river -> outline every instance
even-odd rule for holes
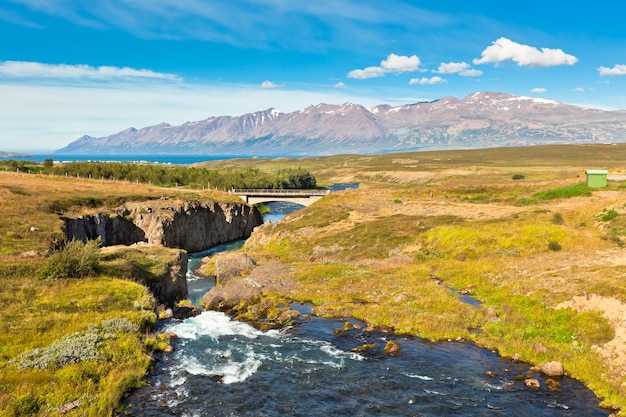
[[[343,327],[343,322],[312,317],[283,330],[260,331],[245,323],[234,321],[221,312],[208,311],[183,321],[170,320],[160,324],[160,330],[178,334],[173,353],[161,355],[148,381],[149,385],[136,391],[125,400],[122,415],[199,417],[204,416],[543,416],[608,416],[608,411],[598,408],[598,399],[581,382],[564,377],[557,392],[547,389],[543,378],[538,374],[532,375],[542,381],[542,389],[528,390],[516,376],[529,374],[527,364],[512,363],[487,350],[466,342],[431,343],[418,338],[398,337],[383,332],[365,332],[363,323],[353,321],[357,328],[339,334],[335,330]],[[218,246],[203,253],[190,256],[189,293],[192,301],[196,302],[214,285],[212,281],[195,276],[193,272],[202,257],[241,246],[243,241]],[[396,340],[402,349],[397,356],[388,355],[383,349],[388,339]],[[273,221],[277,221],[289,208],[281,203],[272,208]],[[360,354],[352,350],[367,343],[377,346]],[[310,305],[295,305],[303,313],[310,313]]]

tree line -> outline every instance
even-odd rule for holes
[[[305,189],[316,188],[317,184],[316,179],[310,172],[302,168],[287,168],[281,169],[275,173],[268,173],[255,168],[239,169],[226,169],[214,170],[196,167],[168,166],[153,164],[119,163],[74,162],[46,167],[46,170],[54,175],[78,177],[108,180],[124,180],[135,182],[148,183],[165,187],[184,186],[191,188],[210,188],[223,190],[249,188],[288,189]]]

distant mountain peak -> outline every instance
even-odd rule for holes
[[[139,129],[131,128],[106,137],[96,138],[86,135],[56,152],[63,153],[78,153],[136,154],[159,153],[256,156],[271,155],[320,155],[342,153],[373,153],[430,149],[514,146],[537,144],[618,142],[626,139],[626,111],[590,110],[545,99],[494,92],[475,92],[462,99],[455,97],[444,97],[438,100],[395,106],[383,104],[368,108],[358,104],[347,102],[340,104],[319,103],[291,113],[284,113],[273,108],[237,116],[219,116],[175,126],[164,123]]]

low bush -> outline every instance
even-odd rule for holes
[[[18,370],[35,369],[41,370],[50,369],[57,369],[72,364],[87,361],[97,361],[105,358],[100,349],[103,341],[116,338],[119,334],[140,332],[139,326],[124,318],[111,318],[103,321],[100,327],[90,324],[85,331],[71,333],[54,342],[48,348],[37,348],[22,354],[11,362],[17,365]]]
[[[555,241],[550,241],[548,245],[548,249],[552,251],[558,251],[562,250],[562,246],[559,242]]]
[[[608,210],[604,209],[598,218],[602,221],[607,222],[612,220],[618,217],[619,213],[614,209],[610,209]]]
[[[41,370],[48,369],[56,369],[74,363],[92,360],[98,360],[102,358],[99,348],[102,341],[102,337],[96,333],[86,333],[78,332],[67,335],[55,342],[47,348],[31,350],[19,356],[15,361],[17,366],[18,370],[35,369]]]
[[[564,220],[562,214],[558,213],[554,213],[551,219],[551,221],[553,224],[560,225],[564,224]]]
[[[100,244],[100,240],[91,241],[84,243],[77,240],[73,240],[66,244],[63,249],[52,254],[44,264],[37,272],[37,278],[41,280],[52,280],[66,278],[81,278],[89,275],[97,270],[99,262],[98,257],[98,252]]]

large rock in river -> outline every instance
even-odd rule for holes
[[[563,376],[564,374],[564,370],[563,366],[560,362],[553,361],[549,362],[548,362],[541,365],[540,370],[542,373],[548,376]]]
[[[214,310],[228,311],[243,303],[247,304],[251,302],[253,298],[267,291],[287,294],[295,288],[295,284],[293,280],[288,277],[289,270],[287,265],[276,262],[269,262],[269,263],[256,266],[248,273],[243,275],[231,276],[226,282],[217,285],[204,295],[202,303],[205,309]],[[255,266],[256,262],[252,261]]]
[[[231,278],[242,275],[244,272],[251,271],[257,265],[255,261],[246,254],[236,254],[231,256],[222,256],[217,259],[215,263],[216,283],[218,285],[225,285]]]

